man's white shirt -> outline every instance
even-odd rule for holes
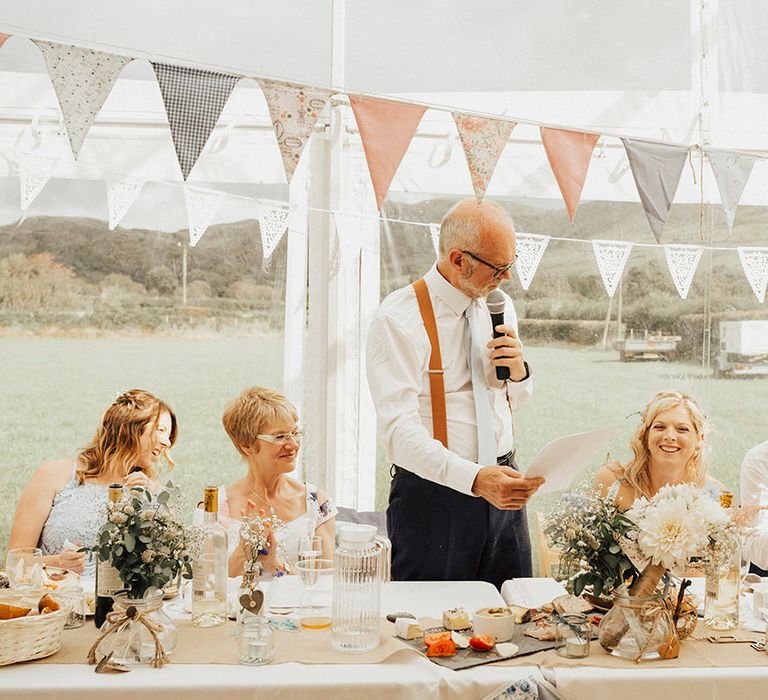
[[[750,449],[746,454],[741,465],[740,480],[741,506],[759,506],[768,507],[768,440]],[[768,510],[761,510],[758,516],[756,532],[750,544],[750,559],[759,567],[763,569],[768,569]]]
[[[451,285],[433,266],[424,277],[430,294],[437,326],[444,373],[448,437],[448,449],[433,438],[431,401],[428,368],[431,349],[412,286],[397,290],[384,300],[374,316],[369,332],[366,356],[368,382],[377,412],[380,437],[388,460],[422,477],[469,495],[477,473],[483,465],[477,463],[477,436],[474,399],[465,348],[466,320],[464,313],[473,299]],[[513,448],[513,435],[510,408],[516,409],[531,395],[532,383],[530,376],[521,382],[499,381],[486,353],[483,358],[483,366],[489,400],[492,408],[497,455],[504,455]],[[493,331],[485,300],[480,298],[482,332],[491,341]],[[517,330],[517,319],[513,303],[507,295],[505,310],[505,324]]]

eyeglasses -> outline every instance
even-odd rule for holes
[[[301,442],[302,432],[299,428],[288,433],[283,433],[274,435],[266,434],[258,434],[254,437],[258,439],[269,442],[273,444],[283,445],[292,440],[299,442]]]
[[[513,268],[517,259],[516,255],[514,260],[506,265],[502,266],[497,266],[485,260],[473,253],[467,250],[462,250],[461,252],[467,255],[476,261],[481,263],[494,270],[494,274],[493,279],[496,280],[500,279],[502,275]]]

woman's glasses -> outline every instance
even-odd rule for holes
[[[273,444],[283,445],[286,444],[292,440],[297,442],[301,442],[302,432],[299,428],[290,432],[273,435],[267,434],[258,434],[254,437],[258,439],[269,442]]]

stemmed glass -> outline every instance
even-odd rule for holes
[[[322,558],[322,541],[320,536],[314,535],[304,535],[299,538],[298,543],[298,563],[309,559],[318,559]]]
[[[321,630],[329,628],[331,624],[331,600],[333,577],[333,560],[310,558],[297,563],[296,568],[297,573],[303,585],[302,601],[299,611],[299,622],[302,629],[315,630]]]

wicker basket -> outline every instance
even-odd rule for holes
[[[30,616],[8,620],[0,620],[0,666],[41,658],[52,655],[60,649],[62,632],[70,611],[69,606],[63,606],[57,611],[41,615]]]

